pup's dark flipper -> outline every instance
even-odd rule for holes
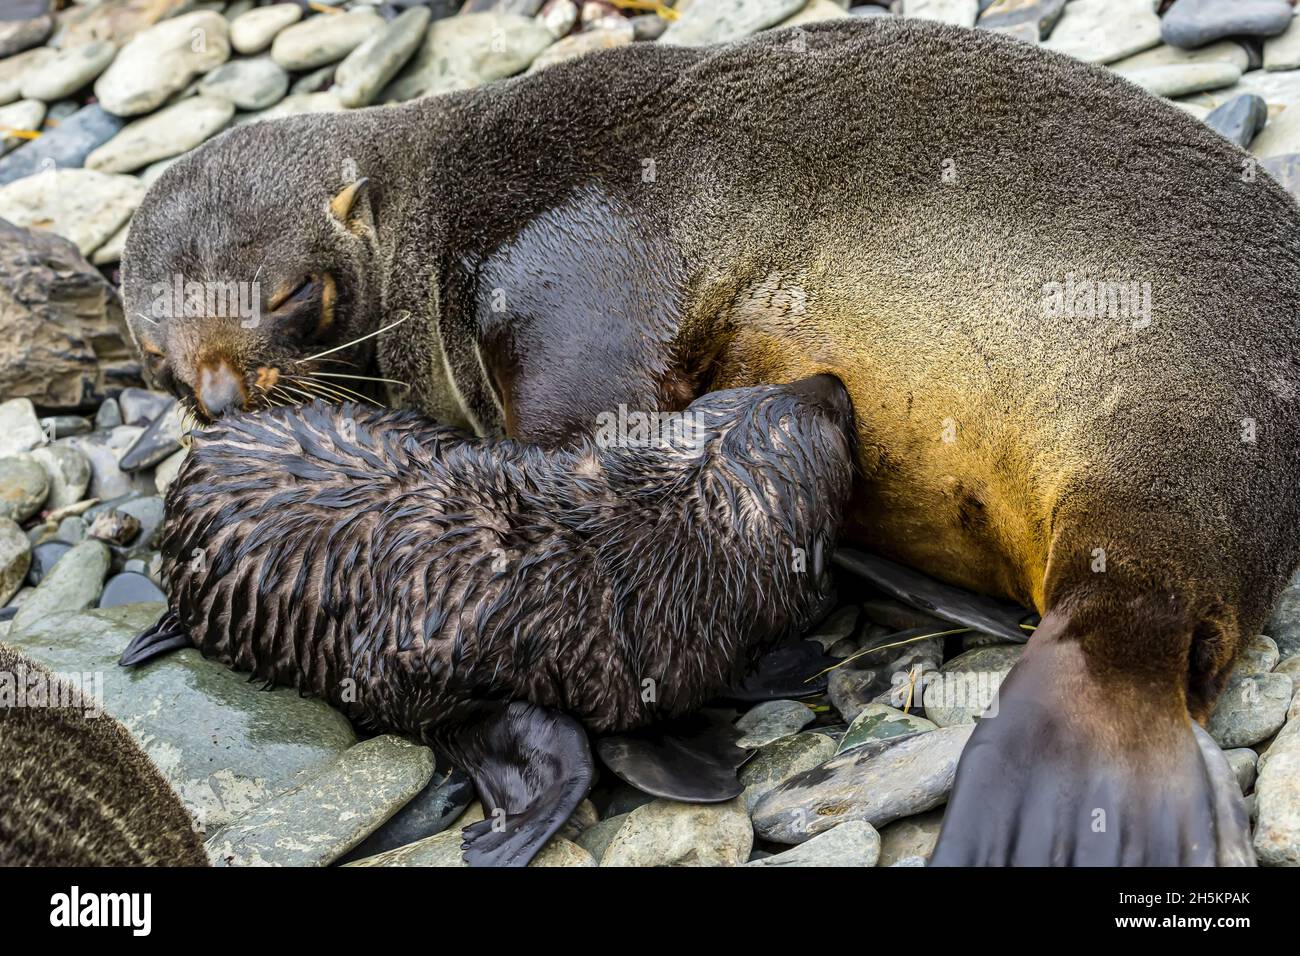
[[[751,754],[735,744],[741,735],[727,714],[706,710],[688,716],[628,733],[605,736],[596,741],[597,753],[609,769],[623,781],[651,795],[683,802],[709,803],[729,800],[743,792],[735,772]]]
[[[814,696],[826,692],[829,678],[826,671],[839,663],[839,659],[826,655],[818,641],[800,640],[780,647],[760,658],[756,669],[741,682],[722,693],[719,697],[747,703]]]
[[[1002,602],[942,583],[916,571],[878,556],[839,547],[833,559],[837,565],[866,579],[891,596],[940,618],[1015,642],[1025,643],[1030,632],[1020,627],[1020,623],[1033,613],[1019,606]]]
[[[489,713],[459,732],[454,742],[456,752],[472,778],[484,809],[485,819],[464,828],[464,859],[471,866],[526,866],[567,821],[589,790],[595,773],[584,726],[568,716],[523,702],[513,702]]]
[[[996,712],[980,719],[962,754],[932,865],[1118,866],[1250,865],[1253,861],[1245,812],[1237,785],[1216,744],[1191,721],[1177,696],[1167,697],[1153,684],[1107,684],[1090,672],[1080,646],[1072,641],[1040,641],[1036,634],[1019,662],[997,692]]]
[[[173,611],[169,609],[153,626],[133,639],[124,650],[119,660],[119,665],[126,667],[136,666],[174,650],[195,646]]]

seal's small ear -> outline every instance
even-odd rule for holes
[[[358,203],[368,183],[368,178],[363,177],[354,181],[334,196],[329,205],[330,214],[342,225],[351,231],[355,231],[358,224],[373,228],[369,204],[365,202]]]

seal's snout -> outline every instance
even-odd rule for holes
[[[199,365],[195,386],[195,395],[201,410],[210,420],[230,412],[247,409],[248,393],[242,378],[226,358],[218,358]]]

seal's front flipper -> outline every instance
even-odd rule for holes
[[[742,735],[728,716],[715,711],[705,710],[688,716],[631,732],[606,736],[597,741],[597,754],[613,773],[628,784],[654,796],[682,802],[709,803],[727,801],[739,795],[743,789],[737,778],[737,771],[751,753],[735,745]]]
[[[878,556],[840,547],[832,558],[837,565],[864,578],[893,597],[944,620],[960,624],[1011,641],[1022,643],[1028,639],[1028,631],[1020,626],[1033,613],[1017,605],[1002,602],[939,582],[917,571]]]
[[[1106,671],[1089,665],[1083,642],[1067,637],[1070,627],[1049,614],[1029,643],[1022,658],[999,689],[989,715],[980,719],[962,754],[932,865],[1186,866],[1252,862],[1242,799],[1216,745],[1192,722],[1178,687],[1162,687],[1153,675]]]
[[[568,716],[522,702],[513,702],[492,712],[461,730],[454,740],[454,749],[472,778],[484,808],[485,819],[464,828],[464,860],[471,866],[526,866],[567,821],[589,790],[595,773],[584,726]]]
[[[725,699],[749,703],[814,696],[826,692],[828,684],[828,671],[841,663],[840,659],[826,655],[820,643],[813,640],[800,640],[780,647],[762,656],[755,670],[741,682],[718,695]]]
[[[125,667],[137,666],[171,651],[195,646],[173,610],[169,609],[152,627],[134,638],[124,650],[119,660],[119,665]]]

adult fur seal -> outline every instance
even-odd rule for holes
[[[8,645],[0,644],[0,831],[0,866],[206,866],[208,861],[190,815],[168,783],[124,727],[110,715],[98,713],[83,693]]]
[[[127,648],[127,665],[192,642],[203,653],[265,680],[309,690],[376,727],[414,734],[442,748],[473,777],[489,818],[466,829],[467,862],[525,865],[569,817],[593,781],[584,725],[595,731],[625,730],[692,712],[720,690],[739,681],[758,654],[810,625],[830,590],[829,557],[851,486],[854,453],[852,408],[840,382],[822,375],[798,383],[713,392],[695,401],[658,442],[637,446],[584,444],[551,453],[506,439],[471,440],[407,413],[386,413],[351,405],[277,409],[224,422],[209,435],[199,434],[170,491],[162,547],[171,614]]]
[[[987,32],[882,18],[822,24],[706,50],[639,44],[578,59],[509,82],[390,108],[296,118],[233,130],[170,167],[140,205],[124,253],[125,295],[141,346],[175,389],[216,412],[234,395],[253,405],[277,373],[304,377],[319,365],[303,361],[410,314],[404,325],[327,356],[411,385],[407,399],[440,420],[550,446],[589,432],[598,412],[619,407],[679,409],[704,391],[832,373],[845,382],[858,415],[860,471],[844,534],[930,576],[1033,607],[1043,620],[1002,692],[1000,717],[980,723],[962,760],[935,863],[1211,863],[1243,839],[1239,813],[1221,812],[1191,725],[1209,714],[1239,647],[1259,629],[1300,555],[1300,406],[1296,398],[1300,327],[1300,213],[1292,199],[1237,149],[1188,115],[1107,71]],[[266,282],[266,309],[255,329],[220,314],[191,318],[151,314],[152,289],[174,275]]]

